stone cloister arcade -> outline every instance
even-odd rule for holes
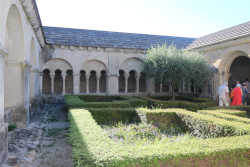
[[[102,62],[98,60],[90,60],[84,63],[81,67],[76,73],[71,64],[67,61],[63,59],[58,58],[54,58],[43,65],[42,72],[40,75],[40,89],[43,94],[108,94],[107,89],[108,79],[107,66]],[[120,68],[119,73],[117,77],[118,83],[118,87],[117,94],[128,94],[137,95],[135,94],[147,95],[149,92],[158,94],[165,93],[171,93],[172,89],[170,84],[166,85],[161,83],[154,83],[154,81],[146,79],[146,74],[141,71],[142,63],[140,59],[136,58],[129,58],[123,62]],[[201,90],[195,88],[191,86],[185,87],[187,85],[181,84],[180,88],[175,90],[175,92],[184,93],[201,93]]]
[[[83,64],[79,72],[74,73],[71,65],[65,60],[56,58],[49,61],[44,65],[43,70],[40,76],[41,83],[40,88],[43,94],[82,94],[82,93],[86,94],[90,93],[103,94],[107,94],[107,68],[105,64],[100,61],[96,60],[90,60]],[[146,75],[137,69],[135,68],[137,71],[129,69],[123,70],[119,70],[119,88],[118,92],[121,93],[140,93],[138,92],[146,93]],[[79,87],[78,91],[73,91],[78,90],[74,88],[74,82],[79,82],[75,84]]]

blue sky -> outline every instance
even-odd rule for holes
[[[86,29],[124,32],[150,34],[174,36],[193,37],[199,37],[205,35],[227,28],[249,21],[250,21],[250,0],[36,0],[43,25],[48,26],[62,27]]]

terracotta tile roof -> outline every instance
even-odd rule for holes
[[[236,39],[242,37],[250,35],[250,21],[225,29],[211,34],[210,34],[200,37],[194,40],[187,48],[198,48],[202,47],[219,43],[227,41]]]
[[[46,44],[67,45],[78,46],[101,47],[124,48],[147,49],[151,48],[151,46],[155,46],[158,44],[160,45],[165,43],[169,45],[174,44],[178,48],[184,48],[190,44],[195,38],[176,37],[170,36],[151,35],[145,34],[126,33],[118,32],[101,31],[81,29],[62,28],[56,27],[48,27],[44,26],[43,29],[46,41]]]

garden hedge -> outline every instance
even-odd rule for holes
[[[239,136],[242,135],[250,135],[250,124],[246,124],[241,122],[231,121],[214,117],[213,116],[201,114],[183,110],[179,110],[175,112],[186,124],[192,131],[194,135],[200,137],[204,138],[217,137],[233,136],[237,135]]]
[[[177,141],[176,143],[158,144],[143,146],[124,146],[118,145],[108,137],[102,129],[96,122],[89,111],[82,109],[77,109],[69,108],[70,132],[70,141],[73,146],[72,155],[75,166],[154,166],[220,166],[250,166],[250,135],[204,139],[195,139]],[[178,113],[183,113],[188,112],[189,116],[196,117],[191,114],[197,114],[185,110],[181,111],[177,110]],[[198,114],[197,119],[203,114]],[[231,123],[234,121],[227,121]]]
[[[144,108],[139,108],[135,110],[137,110],[137,113],[140,118],[140,119],[142,122],[151,123],[161,129],[163,129],[172,125],[177,125],[183,129],[185,131],[187,130],[187,126],[185,124],[176,113],[176,111],[179,109],[172,109],[168,110],[162,109],[151,110]],[[181,108],[180,110],[182,110]]]
[[[110,96],[92,95],[65,95],[64,99],[67,107],[84,108],[122,108],[139,107],[143,107],[147,106],[147,101],[145,100],[139,99],[135,97],[121,96]]]
[[[140,122],[140,118],[139,118],[135,109],[136,108],[125,108],[127,109],[121,108],[86,108],[92,115],[98,125],[109,124],[115,125],[116,124],[119,122],[128,123],[136,123]]]
[[[225,119],[231,121],[242,122],[248,124],[250,124],[250,119],[246,118],[238,117],[240,116],[234,116],[237,114],[247,113],[243,111],[236,112],[238,111],[236,110],[199,110],[198,113],[203,114],[209,115],[219,118]]]
[[[181,96],[176,96],[176,100],[178,101],[171,101],[171,96],[158,96],[142,97],[142,96],[138,98],[141,98],[147,100],[148,100],[149,106],[149,107],[164,108],[181,108],[196,112],[196,111],[208,108],[209,107],[213,106],[217,103],[216,102],[208,99],[202,98],[196,98]]]
[[[233,106],[224,106],[218,107],[220,106],[215,106],[207,108],[207,110],[225,110],[223,109],[235,110],[246,111],[246,116],[242,116],[245,117],[246,117],[250,118],[250,106],[240,105],[237,105]]]

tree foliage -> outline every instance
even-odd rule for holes
[[[148,49],[147,55],[144,59],[143,64],[143,71],[147,76],[148,78],[152,78],[158,83],[162,83],[166,85],[171,83],[172,89],[172,96],[173,96],[172,100],[175,100],[174,88],[178,88],[180,84],[184,81],[186,86],[189,85],[200,87],[206,82],[208,77],[210,74],[210,66],[208,61],[205,56],[201,54],[195,50],[190,50],[178,49],[173,45],[167,46],[166,44],[161,46],[153,47],[149,50]]]

